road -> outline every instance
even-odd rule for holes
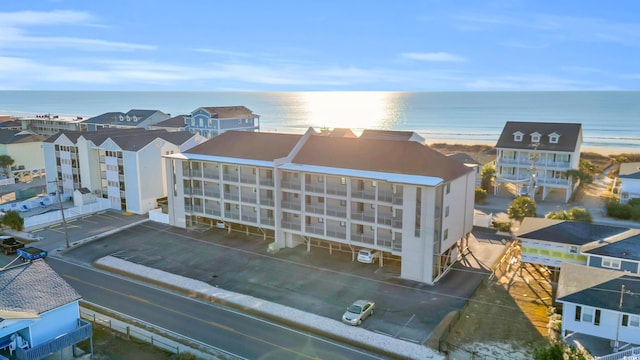
[[[82,295],[84,300],[103,306],[216,347],[220,348],[244,358],[259,359],[379,359],[384,358],[351,347],[297,331],[212,304],[178,295],[151,287],[109,274],[49,257],[46,262]]]

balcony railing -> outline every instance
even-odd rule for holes
[[[227,218],[232,219],[236,219],[236,220],[240,218],[240,216],[239,211],[235,210],[231,211],[232,210],[226,210],[224,216]]]
[[[299,221],[295,220],[282,220],[282,227],[288,229],[296,230],[299,231],[301,230],[301,226]]]
[[[538,186],[543,185],[558,185],[567,186],[569,185],[569,181],[568,179],[564,179],[548,178],[549,179],[541,178],[536,178],[536,183]]]
[[[403,226],[402,221],[401,219],[395,219],[393,220],[392,221],[392,228],[402,229]]]
[[[284,188],[290,189],[299,190],[301,189],[301,185],[299,180],[295,179],[297,180],[282,180],[281,182],[281,186]]]
[[[320,235],[324,235],[324,226],[318,226],[306,225],[305,228],[305,232]]]
[[[209,170],[205,169],[204,172],[204,177],[208,179],[212,179],[216,180],[219,179],[219,174],[217,170]]]
[[[257,202],[257,196],[254,194],[250,195],[242,195],[241,200],[242,198],[242,202],[254,204],[258,203]]]
[[[262,178],[261,176],[259,183],[263,186],[268,186],[272,187],[274,186],[274,182],[272,178]]]
[[[46,357],[51,354],[58,352],[63,349],[67,348],[91,337],[92,335],[92,324],[79,318],[77,328],[43,343],[27,349],[23,349],[18,346],[15,350],[15,358],[19,360],[24,360],[41,359]]]
[[[241,174],[240,177],[240,182],[242,183],[251,184],[255,184],[256,182],[256,175],[250,174]]]
[[[344,218],[345,218],[347,213],[345,208],[339,207],[341,208],[336,207],[330,208],[328,207],[326,210],[326,215],[329,216]]]
[[[266,225],[273,226],[275,225],[275,219],[273,218],[261,217],[260,222],[262,225]]]
[[[193,205],[192,210],[192,212],[197,213],[204,213],[203,210],[203,205]]]
[[[391,226],[393,221],[393,216],[391,215],[378,214],[377,223],[381,225],[384,225]]]
[[[403,203],[403,194],[401,193],[399,194],[397,193],[393,195],[393,204],[396,205],[402,205]]]
[[[514,181],[512,180],[521,180],[530,179],[531,177],[531,175],[527,174],[498,174],[495,176],[499,179],[508,180]]]
[[[223,194],[225,199],[230,200],[238,201],[239,199],[239,194],[236,192],[224,192],[224,194]]]
[[[306,204],[305,209],[306,212],[317,214],[324,214],[324,205],[322,204]]]
[[[351,218],[352,220],[356,220],[370,222],[375,222],[375,214],[371,212],[352,212],[351,214]]]
[[[237,182],[239,178],[238,174],[236,173],[223,173],[223,179],[224,181],[228,181]]]
[[[497,160],[497,164],[500,165],[512,165],[529,166],[532,164],[532,160],[530,158],[526,157],[527,158],[515,158],[517,159],[509,158],[498,158]]]
[[[260,199],[260,204],[263,205],[270,206],[274,206],[274,200],[270,198],[262,197]]]
[[[352,190],[351,194],[352,198],[356,198],[367,199],[371,200],[375,199],[375,189],[356,190]]]
[[[345,185],[341,185],[337,186],[335,185],[327,185],[326,193],[332,195],[346,196],[347,194],[347,189]]]
[[[327,229],[326,234],[327,237],[331,237],[341,239],[346,239],[346,231],[343,229],[342,228],[338,229],[332,229]]]
[[[205,210],[205,214],[216,216],[221,216],[221,212],[219,207],[206,207]]]
[[[247,214],[242,213],[241,220],[254,223],[257,223],[257,215],[253,213]]]
[[[282,204],[282,208],[294,210],[301,210],[301,205],[299,200],[283,200],[281,206]]]
[[[352,233],[351,236],[351,240],[354,241],[370,244],[374,244],[374,238],[373,234],[364,234]]]
[[[220,192],[218,189],[214,190],[205,188],[204,191],[204,196],[214,198],[220,198]]]
[[[324,184],[320,183],[307,183],[309,184],[305,184],[305,190],[309,192],[324,193]]]
[[[378,201],[383,202],[391,203],[393,199],[393,193],[391,192],[383,191],[379,191],[378,196]]]

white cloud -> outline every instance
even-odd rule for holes
[[[228,56],[237,57],[247,57],[252,56],[252,54],[234,51],[226,50],[215,49],[205,48],[194,48],[196,49],[192,49],[192,51],[211,54]]]
[[[436,62],[463,62],[467,60],[460,56],[454,54],[443,52],[430,52],[428,53],[403,53],[400,55],[404,58],[414,60]]]
[[[581,81],[556,77],[543,74],[527,74],[523,75],[513,75],[489,77],[475,79],[467,82],[463,85],[470,90],[489,90],[491,91],[502,90],[506,91],[511,90],[579,90],[594,89],[598,86]]]
[[[94,21],[95,19],[91,14],[84,12],[61,10],[53,10],[55,11],[44,12],[30,11],[8,12],[0,13],[0,26],[5,27],[34,26],[38,26],[62,24],[84,24]]]

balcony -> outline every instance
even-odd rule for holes
[[[250,184],[256,184],[256,175],[252,174],[241,174],[240,177],[240,181],[241,183]]]
[[[347,194],[347,189],[345,185],[327,185],[326,193],[331,195],[346,196]]]
[[[392,228],[401,229],[402,229],[403,226],[402,219],[393,218],[392,223]]]
[[[272,178],[263,178],[261,177],[259,181],[260,185],[265,186],[273,187],[274,186],[274,182]]]
[[[555,178],[537,178],[536,181],[536,185],[539,186],[561,186],[565,187],[569,185],[569,180],[567,179]]]
[[[205,169],[204,172],[204,177],[208,179],[218,180],[219,178],[219,174],[217,170],[209,169]]]
[[[255,193],[251,193],[249,194],[243,194],[241,197],[241,201],[247,203],[256,204],[257,202],[257,197]]]
[[[89,339],[92,335],[92,324],[79,318],[77,328],[38,345],[27,349],[23,349],[18,346],[15,350],[15,358],[20,360],[41,359],[46,357],[49,355],[60,351],[86,339]]]
[[[378,214],[377,223],[377,224],[391,226],[393,222],[393,215],[383,214]]]
[[[243,213],[240,220],[253,223],[257,223],[257,216],[255,213],[251,213],[247,214]]]
[[[289,180],[284,180],[284,178],[281,182],[282,189],[283,188],[289,189],[300,190],[301,189],[301,185],[299,179]]]
[[[542,162],[536,163],[536,166],[540,168],[563,169],[570,169],[571,167],[571,163],[567,161],[568,162],[560,162],[550,161],[548,162]]]
[[[346,230],[343,228],[330,228],[332,229],[327,229],[326,234],[327,237],[330,237],[345,240],[346,238]]]
[[[354,198],[364,199],[373,200],[375,199],[375,188],[373,189],[360,189],[356,190],[352,189],[351,195],[353,199]]]
[[[206,207],[205,210],[205,214],[219,217],[221,216],[221,212],[219,206],[217,207]]]
[[[532,160],[528,157],[520,157],[515,159],[511,158],[498,158],[497,161],[497,165],[500,166],[514,165],[522,167],[523,166],[531,166],[532,162]]]
[[[309,184],[305,184],[305,189],[307,192],[324,193],[324,184],[322,183],[307,183]]]
[[[319,214],[324,214],[324,204],[306,204],[305,207],[305,211],[310,213]]]
[[[199,204],[201,205],[193,205],[192,208],[192,212],[197,213],[204,213],[204,210],[203,205]]]
[[[233,219],[237,220],[240,219],[240,215],[238,210],[225,210],[224,217],[229,219]]]
[[[228,173],[223,173],[223,179],[224,181],[237,182],[239,179],[239,177],[237,173],[233,172],[226,172]]]
[[[346,207],[330,207],[332,208],[327,207],[326,211],[326,215],[329,216],[338,217],[343,219],[346,218]]]
[[[220,193],[219,189],[209,189],[205,188],[204,191],[204,196],[207,197],[220,199]]]
[[[375,222],[375,213],[371,212],[352,212],[351,215],[351,219],[366,222],[371,222],[371,223]]]
[[[239,199],[239,194],[236,192],[225,192],[223,195],[225,200],[229,200],[238,201]]]
[[[392,203],[393,199],[393,193],[390,191],[379,191],[378,196],[378,201],[383,202]]]
[[[306,225],[305,227],[305,231],[306,233],[310,233],[318,235],[324,235],[324,227],[321,223],[320,225]]]
[[[261,197],[259,203],[260,201],[260,205],[273,206],[274,206],[274,200],[271,198]]]
[[[300,201],[296,199],[297,200],[283,200],[281,204],[282,208],[287,209],[295,210],[299,211],[301,210],[301,206]]]
[[[503,180],[510,181],[516,181],[527,180],[531,178],[531,174],[509,174],[506,173],[502,174],[496,174],[497,181]]]
[[[369,244],[373,244],[374,242],[374,238],[373,234],[364,234],[352,233],[351,236],[351,240],[363,243]]]
[[[401,193],[397,193],[393,195],[392,201],[394,205],[402,205],[403,203],[403,194]]]
[[[260,222],[260,224],[264,225],[273,226],[275,225],[275,219],[271,217],[261,217]]]
[[[300,231],[301,229],[300,221],[298,220],[282,220],[282,227],[288,229]]]

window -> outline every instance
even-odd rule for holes
[[[515,143],[516,142],[522,142],[523,138],[523,133],[518,131],[513,134]]]
[[[568,252],[568,253],[573,254],[578,254],[578,246],[570,246]]]
[[[592,308],[584,308],[582,311],[582,317],[581,321],[590,323],[593,321],[593,317],[594,309]]]
[[[575,316],[574,320],[579,322],[581,319],[581,313],[582,307],[580,306],[576,306],[575,312]]]
[[[449,194],[450,192],[451,184],[449,183],[447,183],[446,188],[446,194]]]
[[[532,135],[532,143],[539,143],[540,141],[540,136],[538,135]]]
[[[549,142],[554,144],[558,143],[558,136],[550,136],[549,138]]]
[[[443,233],[443,240],[447,240],[448,238],[448,229],[445,229]]]
[[[621,262],[619,259],[607,258],[602,258],[602,267],[610,268],[615,269],[620,269],[621,267]]]
[[[445,217],[448,217],[449,215],[449,206],[446,206],[445,209]]]
[[[601,310],[597,309],[596,308],[595,313],[594,325],[599,326],[600,324]]]
[[[340,181],[341,185],[346,185],[346,179],[345,177],[341,177]]]

